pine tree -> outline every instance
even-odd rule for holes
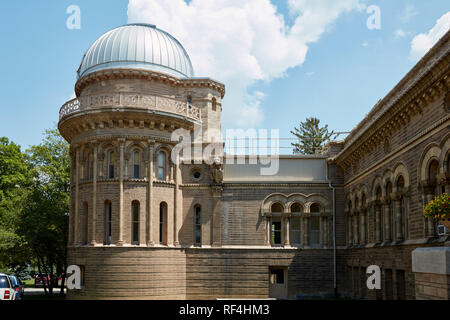
[[[316,118],[312,117],[306,119],[306,121],[300,123],[300,128],[294,128],[295,131],[290,132],[298,138],[298,142],[292,143],[290,144],[294,147],[293,154],[315,154],[320,153],[325,151],[325,145],[330,139],[334,135],[334,131],[328,132],[328,124],[323,127],[319,127],[320,120]]]

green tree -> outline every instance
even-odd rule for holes
[[[290,144],[294,147],[293,154],[314,154],[324,152],[326,144],[334,134],[334,131],[328,132],[328,125],[321,127],[319,126],[320,120],[316,118],[312,117],[306,119],[306,121],[300,123],[300,128],[294,128],[294,131],[290,132],[298,138],[298,142],[292,143]]]
[[[42,143],[27,150],[28,160],[31,167],[32,183],[21,216],[20,233],[25,239],[35,258],[39,273],[50,275],[51,279],[56,275],[62,274],[64,282],[66,267],[69,203],[70,165],[69,146],[60,135],[57,129],[45,131],[45,136]],[[48,287],[48,293],[52,294],[55,283],[50,281]],[[61,287],[61,295],[63,290]]]
[[[20,224],[20,212],[24,200],[28,193],[28,188],[31,182],[29,171],[29,166],[26,161],[26,155],[21,151],[20,146],[10,141],[5,137],[0,137],[0,270],[7,272],[11,272],[18,273],[27,267],[31,260],[30,251],[24,238],[18,234],[18,227]]]

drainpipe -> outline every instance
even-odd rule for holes
[[[334,292],[336,299],[338,295],[337,288],[337,271],[336,250],[336,220],[335,199],[335,187],[333,186],[329,177],[329,175],[328,162],[326,166],[327,177],[329,185],[329,188],[332,189],[332,199],[333,221],[333,272],[334,274],[333,281]]]

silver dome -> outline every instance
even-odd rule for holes
[[[78,79],[94,71],[110,69],[120,69],[125,68],[150,70],[168,74],[180,78],[191,78],[194,74],[192,65],[189,57],[186,51],[180,43],[172,36],[166,32],[157,28],[153,25],[147,24],[128,24],[109,31],[103,35],[93,43],[84,56],[78,71]]]

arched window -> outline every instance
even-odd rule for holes
[[[201,236],[202,231],[201,218],[201,207],[200,205],[196,205],[194,208],[194,227],[195,245],[197,246],[201,246],[201,242],[202,234]]]
[[[217,107],[217,103],[216,98],[212,98],[212,111],[216,111]]]
[[[400,176],[397,180],[397,190],[400,194],[399,205],[398,211],[399,210],[397,223],[401,224],[400,225],[400,229],[401,233],[400,237],[404,239],[407,232],[406,227],[407,225],[406,220],[407,222],[407,217],[405,207],[405,198],[403,194],[403,189],[405,185],[405,182],[403,176]],[[401,239],[396,239],[399,240]]]
[[[135,179],[139,179],[140,177],[140,155],[139,151],[135,150],[133,154],[133,176]]]
[[[438,195],[437,180],[437,176],[439,172],[439,162],[435,159],[431,161],[428,168],[428,178],[430,182],[434,187],[434,195],[436,196]]]
[[[167,204],[163,201],[160,205],[160,210],[159,229],[159,242],[162,244],[167,244]]]
[[[88,242],[88,203],[84,201],[83,206],[81,226],[82,228],[81,244],[86,245]]]
[[[104,244],[107,245],[111,244],[112,238],[112,205],[111,201],[107,200],[105,202],[104,230],[104,234],[105,236],[104,240]]]
[[[301,204],[299,203],[293,203],[291,206],[290,226],[290,242],[293,244],[300,244],[301,242],[301,218],[299,214],[303,212],[303,208]]]
[[[271,205],[271,212],[276,215],[272,215],[271,222],[271,240],[273,245],[281,245],[282,243],[282,219],[281,215],[283,212],[283,206],[279,203],[275,203]]]
[[[132,226],[132,244],[134,244],[138,245],[139,243],[139,220],[140,210],[140,206],[139,202],[135,200],[135,201],[132,202],[132,208],[131,212],[132,218],[131,216]]]
[[[108,177],[109,179],[113,179],[114,177],[114,171],[115,155],[113,150],[110,150],[108,154]]]
[[[166,170],[166,157],[164,152],[162,151],[161,150],[158,154],[157,161],[157,166],[158,180],[165,180]]]
[[[316,215],[312,215],[310,219],[310,243],[311,245],[315,245],[320,244],[320,216]],[[313,203],[310,207],[310,213],[319,213],[321,208],[320,204],[316,203]]]

